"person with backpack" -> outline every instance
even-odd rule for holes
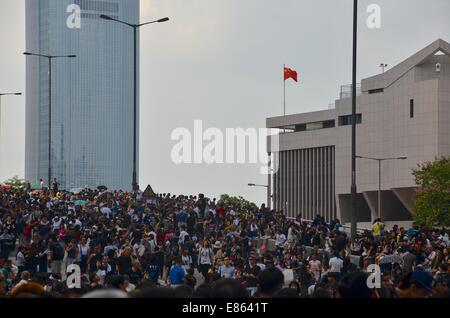
[[[51,253],[51,269],[53,274],[61,274],[63,265],[63,260],[65,255],[64,250],[64,249],[61,244],[56,241],[52,238],[50,238],[49,241],[49,249]]]
[[[68,244],[67,249],[67,260],[66,262],[67,266],[72,264],[76,262],[77,258],[78,258],[79,252],[75,239],[72,239],[70,243]]]
[[[209,270],[214,262],[214,256],[212,248],[209,245],[209,241],[205,240],[202,247],[199,250],[199,255],[198,259],[199,263],[198,270],[201,272],[205,279],[206,279]]]

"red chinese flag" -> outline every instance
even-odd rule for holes
[[[291,78],[295,81],[298,82],[298,75],[296,71],[285,67],[284,70],[284,79],[285,81]]]

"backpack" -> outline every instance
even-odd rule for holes
[[[64,251],[63,247],[59,244],[55,244],[52,251],[53,253],[53,260],[56,261],[63,260],[64,258]]]

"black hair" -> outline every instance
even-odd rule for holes
[[[190,286],[186,285],[181,285],[177,287],[176,286],[175,291],[177,295],[177,298],[192,298],[193,294],[193,290]]]
[[[313,293],[311,297],[314,298],[331,298],[331,296],[328,290],[322,287],[320,287],[316,286]]]
[[[205,283],[199,286],[195,289],[193,294],[194,298],[211,298],[212,286],[211,284]]]
[[[269,267],[264,270],[258,275],[259,287],[259,291],[264,294],[273,295],[282,288],[284,281],[284,276],[282,272],[278,268],[274,267]]]
[[[251,298],[246,288],[240,284],[237,280],[231,279],[220,279],[213,285],[212,290],[212,298]]]
[[[121,275],[116,275],[111,278],[111,287],[119,289],[121,288],[119,287],[125,283],[125,277]]]
[[[146,287],[131,296],[134,298],[159,299],[178,298],[180,297],[177,297],[177,292],[173,289],[166,287]]]
[[[283,288],[276,294],[275,294],[274,298],[291,298],[289,299],[295,298],[299,298],[299,296],[298,291],[292,288]]]
[[[352,272],[343,276],[343,277],[338,286],[338,290],[342,298],[372,298],[372,290],[367,286],[367,282],[368,274],[363,272]]]

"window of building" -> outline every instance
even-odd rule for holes
[[[330,128],[334,128],[335,126],[335,120],[324,120],[326,121],[315,122],[295,125],[295,132],[309,131],[314,130]]]
[[[384,92],[384,88],[379,88],[377,89],[373,89],[368,91],[369,94],[383,93]]]
[[[414,118],[414,99],[411,99],[410,102],[410,118]]]
[[[75,0],[75,4],[79,5],[82,10],[90,11],[113,12],[118,12],[119,7],[118,3],[111,3],[103,1],[91,0]]]
[[[339,126],[343,126],[352,125],[352,115],[347,115],[345,116],[340,116],[339,119]],[[356,114],[356,124],[361,124],[362,122],[362,114]]]
[[[324,121],[323,124],[323,128],[334,128],[335,126],[335,120],[326,120],[328,121]]]

